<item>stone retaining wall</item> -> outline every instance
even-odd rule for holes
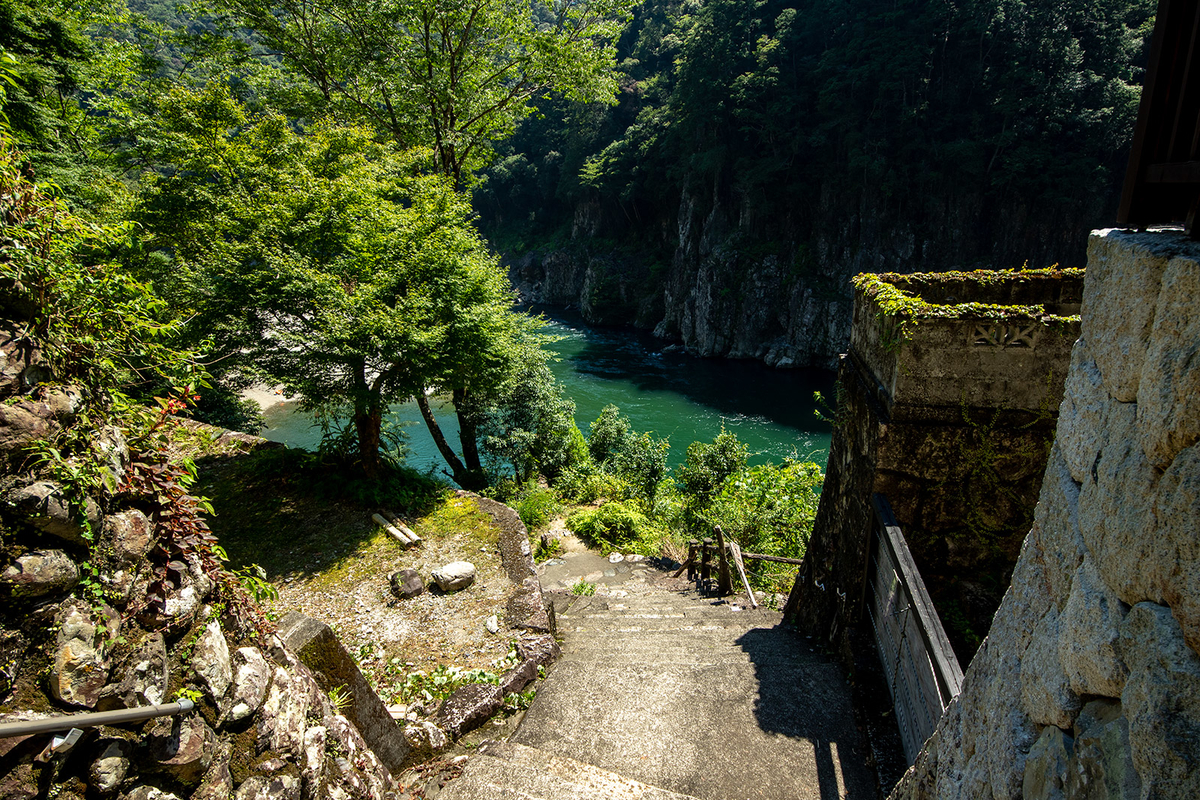
[[[1081,337],[1074,347],[1053,448],[1032,527],[988,637],[967,670],[962,693],[949,708],[914,765],[890,794],[893,800],[948,798],[991,800],[1059,798],[1200,798],[1200,343],[1200,246],[1178,233],[1101,231],[1092,235],[1083,300]]]

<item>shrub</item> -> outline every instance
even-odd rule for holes
[[[595,509],[576,511],[567,518],[566,523],[567,527],[579,536],[598,542],[616,545],[627,543],[644,535],[651,535],[655,532],[646,516],[628,503],[617,501],[611,501]]]
[[[554,493],[533,484],[516,503],[516,509],[520,517],[527,527],[531,529],[543,527],[548,525],[553,515],[559,511],[561,507]]]

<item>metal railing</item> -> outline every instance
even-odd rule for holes
[[[886,497],[877,493],[872,496],[872,538],[867,579],[867,612],[892,699],[907,761],[912,764],[928,736],[932,733],[949,703],[961,690],[963,673]]]

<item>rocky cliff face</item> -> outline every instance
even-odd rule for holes
[[[892,799],[1191,798],[1200,796],[1200,556],[1196,533],[1200,528],[1200,247],[1180,234],[1103,231],[1092,235],[1082,308],[1082,334],[1074,348],[1057,430],[1034,522],[989,635],[966,671],[962,693],[951,705],[915,763],[892,793]]]
[[[1070,208],[1031,208],[1016,198],[1009,201],[986,200],[982,195],[937,189],[898,197],[880,197],[869,191],[849,192],[827,187],[805,207],[765,207],[754,199],[717,190],[699,195],[682,191],[678,207],[634,228],[622,215],[590,203],[576,207],[569,244],[531,251],[508,259],[512,281],[525,301],[577,306],[590,323],[636,325],[669,340],[681,342],[695,355],[758,359],[772,366],[836,366],[836,356],[848,346],[852,305],[850,277],[861,272],[937,271],[961,267],[1008,268],[1083,265],[1087,229],[1111,215],[1112,198],[1095,198]],[[641,243],[662,258],[615,247],[612,242]]]

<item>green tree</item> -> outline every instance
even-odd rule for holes
[[[170,168],[146,178],[136,216],[151,236],[143,243],[144,268],[160,274],[177,307],[195,311],[193,326],[215,339],[232,367],[278,381],[302,396],[308,408],[346,408],[355,427],[361,465],[370,476],[379,473],[382,417],[388,404],[415,396],[456,481],[478,489],[484,480],[472,431],[464,433],[462,458],[449,446],[429,408],[426,392],[451,389],[463,407],[490,395],[506,380],[525,328],[512,308],[506,278],[471,224],[471,210],[446,177],[424,171],[428,156],[374,141],[368,129],[319,124],[301,134],[281,115],[248,113],[223,85],[213,82],[200,92],[176,88],[163,108],[155,161]]]
[[[508,136],[532,110],[531,101],[553,91],[578,101],[612,101],[616,84],[611,71],[615,51],[611,41],[620,30],[633,3],[629,0],[446,0],[389,0],[368,3],[358,0],[223,0],[223,6],[310,81],[328,106],[346,118],[365,121],[405,145],[432,145],[439,169],[461,187],[472,172],[486,162],[490,143]]]

